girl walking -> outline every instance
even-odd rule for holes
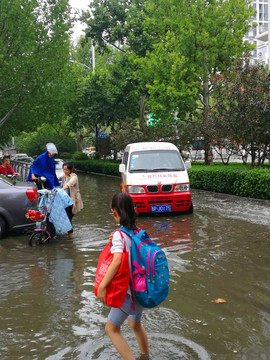
[[[120,327],[128,317],[128,323],[135,335],[138,343],[141,355],[139,359],[149,359],[149,348],[147,334],[141,322],[142,315],[144,308],[134,299],[135,304],[133,304],[131,292],[132,290],[129,285],[125,300],[121,308],[111,308],[105,328],[106,333],[110,338],[113,344],[121,356],[125,360],[136,360],[129,345],[121,334]],[[112,235],[112,243],[111,252],[113,255],[113,260],[106,273],[98,289],[97,296],[102,303],[106,304],[106,288],[114,277],[121,263],[122,254],[124,250],[124,245],[123,241],[125,241],[126,249],[129,253],[129,259],[130,263],[131,243],[131,238],[124,233],[120,233],[119,231],[115,231]],[[111,209],[112,213],[116,222],[122,226],[130,230],[138,230],[135,224],[136,216],[132,199],[127,193],[118,193],[112,198]],[[130,269],[132,269],[131,264],[130,265]]]

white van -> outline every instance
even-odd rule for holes
[[[119,166],[119,171],[121,174],[121,189],[132,197],[137,213],[150,212],[154,213],[182,211],[193,212],[193,208],[190,189],[189,179],[187,169],[191,167],[190,161],[184,162],[176,146],[167,142],[144,142],[128,144],[125,149],[121,164]]]

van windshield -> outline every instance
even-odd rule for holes
[[[157,172],[184,171],[185,169],[183,162],[178,152],[174,150],[149,150],[145,151],[132,152],[130,156],[129,172]]]

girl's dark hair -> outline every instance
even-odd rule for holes
[[[113,196],[111,204],[111,209],[116,210],[119,215],[120,219],[120,224],[130,230],[133,230],[137,229],[136,224],[135,226],[136,220],[136,214],[133,201],[130,195],[125,193],[118,193]]]
[[[74,166],[72,162],[64,162],[62,167],[67,166],[67,169],[71,171],[72,172],[74,172]]]

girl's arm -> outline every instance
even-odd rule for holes
[[[106,304],[106,288],[109,284],[117,272],[120,266],[122,257],[122,253],[114,253],[113,259],[102,281],[99,286],[98,290],[97,295],[99,299],[102,303]]]

